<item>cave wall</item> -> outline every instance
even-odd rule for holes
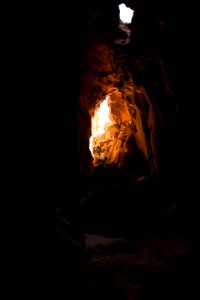
[[[147,158],[152,171],[165,181],[180,185],[184,182],[191,181],[189,174],[193,174],[193,168],[195,164],[197,136],[196,123],[197,118],[192,116],[197,114],[195,107],[198,83],[194,84],[195,79],[192,69],[196,62],[197,55],[196,51],[195,40],[190,32],[195,31],[196,25],[195,10],[190,5],[189,16],[186,5],[181,5],[172,1],[158,0],[144,1],[122,1],[135,10],[134,16],[131,27],[130,43],[121,46],[117,41],[126,39],[123,32],[119,30],[119,14],[118,5],[121,1],[113,0],[108,3],[103,1],[92,1],[86,0],[81,9],[80,50],[80,78],[90,78],[89,73],[92,73],[90,82],[92,87],[91,98],[87,96],[85,81],[81,79],[81,110],[87,110],[88,101],[94,104],[105,96],[101,93],[114,88],[122,92],[124,99],[130,107],[130,112],[132,104],[137,112],[137,118],[132,117],[138,124],[142,124],[142,129],[138,132],[146,138],[141,137],[143,153]],[[95,45],[101,45],[108,47],[114,70],[110,68],[110,73],[99,73],[87,69],[88,54],[95,49]],[[81,143],[88,144],[88,140],[91,133],[89,128],[86,135],[81,133]],[[90,124],[90,118],[87,114],[87,121],[80,119],[81,127],[86,122]],[[85,149],[91,159],[87,161],[88,169],[92,160],[89,150]],[[139,147],[141,140],[137,137],[137,146]],[[190,135],[190,143],[187,141]]]
[[[191,69],[190,65],[196,66],[195,44],[187,30],[188,26],[192,29],[191,23],[184,23],[187,10],[174,11],[174,1],[160,1],[160,7],[158,1],[130,1],[125,1],[129,6],[134,5],[136,12],[131,29],[130,44],[124,46],[126,55],[126,59],[117,54],[116,57],[122,59],[123,68],[128,65],[128,70],[125,74],[130,80],[130,99],[123,98],[127,104],[134,106],[141,118],[146,143],[148,147],[148,153],[151,166],[158,164],[159,174],[162,178],[167,179],[167,184],[172,181],[177,185],[182,186],[182,193],[178,194],[178,199],[183,198],[183,193],[188,190],[185,208],[187,212],[183,218],[183,222],[188,221],[188,217],[195,208],[194,203],[198,197],[192,197],[194,184],[198,179],[194,172],[196,166],[198,134],[196,124],[198,120],[196,105],[198,97],[198,83]],[[78,55],[73,56],[75,40],[80,39],[80,76],[86,76],[84,69],[86,58],[91,45],[101,42],[106,30],[112,27],[115,31],[118,24],[118,10],[117,5],[119,1],[112,1],[84,0],[80,5],[80,12],[78,29],[79,33],[71,28],[71,24],[66,28],[64,21],[58,24],[56,32],[50,30],[50,45],[57,49],[48,60],[48,68],[52,70],[52,56],[56,65],[50,73],[49,78],[54,90],[53,124],[51,132],[51,146],[54,150],[48,162],[48,166],[51,171],[49,177],[54,189],[54,198],[58,203],[61,199],[67,208],[67,213],[78,219],[79,198],[76,196],[81,185],[76,181],[80,162],[84,172],[89,171],[92,158],[87,146],[90,134],[90,117],[87,107],[88,98],[82,92],[79,102],[79,83],[77,90],[70,87],[78,82],[78,70],[75,66],[78,61]],[[62,257],[66,260],[66,255],[62,255],[59,248],[57,252],[60,262],[65,274],[69,264],[63,263]],[[110,29],[106,35],[109,41],[109,45],[121,35],[118,30],[113,40]],[[189,4],[190,16],[190,22],[195,9]],[[94,101],[101,99],[101,95],[98,91]],[[60,105],[59,99],[66,101],[64,107]],[[74,262],[78,263],[76,257],[72,261],[72,268],[74,271]],[[77,140],[77,124],[79,128],[79,144]],[[55,167],[50,161],[54,157]],[[117,87],[119,91],[123,93],[122,87]],[[189,43],[190,51],[185,49]],[[68,63],[73,62],[70,70]],[[85,88],[82,81],[81,91]],[[107,75],[103,74],[103,78],[107,80]],[[122,84],[128,91],[128,85]],[[70,74],[70,81],[65,75]],[[67,52],[69,47],[71,51],[71,55]],[[63,285],[66,291],[66,280]],[[67,38],[63,38],[67,30]],[[78,273],[75,269],[75,279]],[[55,272],[57,278],[60,272]],[[67,43],[66,48],[62,43]],[[43,139],[46,134],[41,134]],[[69,82],[67,88],[65,82]],[[103,7],[106,2],[107,8]],[[57,110],[55,115],[55,106]]]
[[[123,31],[119,17],[119,11],[117,3],[111,2],[105,9],[103,6],[89,7],[90,11],[87,21],[87,33],[83,42],[85,46],[82,52],[81,63],[81,98],[80,105],[82,111],[89,111],[91,116],[87,115],[87,121],[82,118],[80,124],[89,123],[89,119],[93,114],[94,110],[98,103],[104,99],[106,95],[110,95],[112,99],[119,99],[112,101],[111,111],[113,112],[113,118],[117,119],[116,124],[122,125],[124,121],[131,122],[131,128],[136,144],[136,145],[150,165],[151,172],[158,175],[159,171],[159,159],[157,134],[157,130],[161,125],[162,115],[157,105],[154,93],[151,99],[142,80],[140,80],[140,72],[144,73],[146,66],[146,60],[152,60],[151,57],[138,60],[132,51],[131,41],[127,42],[132,28],[127,25],[128,33]],[[91,132],[87,130],[86,134],[82,131],[85,131],[84,126],[80,126],[81,145],[87,145]],[[88,149],[84,151],[89,158]],[[133,30],[133,43],[135,43],[134,36],[134,27]],[[91,164],[91,158],[88,162]],[[117,105],[112,104],[116,102]]]

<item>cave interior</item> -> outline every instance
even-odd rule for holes
[[[64,271],[72,293],[80,292],[83,299],[150,299],[180,299],[184,294],[190,299],[194,299],[195,284],[196,236],[196,187],[195,164],[197,136],[195,122],[195,87],[192,76],[188,73],[195,57],[192,46],[193,41],[188,33],[189,28],[186,19],[187,9],[171,1],[163,0],[114,0],[110,1],[86,0],[80,4],[78,33],[79,41],[79,88],[73,95],[70,113],[72,120],[62,130],[57,139],[67,139],[70,146],[63,141],[58,143],[62,149],[60,161],[62,171],[59,180],[59,197],[64,194],[67,199],[54,206],[54,244],[56,256],[55,264],[57,272]],[[120,7],[122,3],[133,11],[132,21],[125,23],[120,18]],[[70,175],[70,179],[64,175],[64,168]],[[189,52],[185,48],[185,44],[191,45]],[[65,289],[65,284],[62,279],[59,284]]]

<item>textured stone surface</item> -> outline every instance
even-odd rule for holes
[[[132,40],[125,46],[115,40],[122,35],[123,31],[121,27],[122,24],[117,13],[101,15],[100,10],[98,14],[92,14],[92,20],[94,28],[99,24],[100,20],[108,26],[101,27],[101,34],[98,30],[92,34],[96,34],[96,39],[91,39],[87,44],[87,48],[84,52],[84,58],[81,64],[81,106],[83,110],[87,110],[92,118],[95,110],[108,94],[110,96],[111,118],[115,126],[119,126],[119,132],[116,141],[111,143],[107,142],[107,148],[109,148],[109,152],[108,156],[103,163],[110,164],[114,163],[119,166],[123,165],[125,156],[134,154],[129,150],[128,141],[130,138],[135,140],[135,144],[144,156],[150,166],[151,172],[158,175],[160,166],[159,161],[159,141],[157,138],[157,129],[161,127],[161,123],[162,115],[156,102],[147,92],[145,86],[145,82],[137,83],[140,78],[138,75],[141,71],[145,74],[155,54],[147,53],[144,58],[138,57],[134,53],[130,53],[131,47],[130,43],[134,42],[134,29]],[[85,139],[85,146],[90,144],[88,134],[82,139]],[[112,4],[108,9],[108,13],[114,7]],[[124,139],[123,143],[124,147],[122,147],[122,135]],[[80,123],[84,124],[84,118]],[[158,78],[153,78],[155,82]],[[132,28],[129,27],[130,33]],[[94,163],[98,163],[95,159]]]

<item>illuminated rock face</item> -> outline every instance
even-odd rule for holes
[[[177,139],[177,133],[179,129],[176,122],[176,117],[181,106],[177,95],[176,84],[177,71],[176,67],[177,55],[174,49],[176,42],[176,35],[173,25],[177,18],[166,18],[171,14],[175,16],[168,3],[162,10],[150,1],[140,1],[132,5],[130,0],[124,3],[134,11],[132,24],[126,24],[127,32],[123,31],[119,16],[119,7],[120,1],[114,0],[108,3],[105,7],[102,1],[88,1],[90,5],[85,10],[83,20],[83,34],[81,34],[81,60],[80,71],[81,85],[79,125],[80,129],[79,145],[82,164],[89,166],[101,164],[114,164],[121,166],[139,152],[154,174],[158,174],[161,168],[171,168],[176,160],[174,153],[174,148],[181,148]],[[98,145],[98,138],[94,146],[96,153],[95,158],[89,149],[92,132],[92,120],[101,103],[105,100],[109,95],[110,115],[112,122],[108,134],[113,136],[112,130],[116,140],[110,140],[104,137],[104,146]],[[121,143],[121,131],[123,127],[128,131],[122,134],[125,138],[126,143]],[[126,43],[128,37],[130,42]],[[102,148],[106,148],[105,152]]]
[[[94,116],[92,118],[92,127],[90,141],[90,150],[93,157],[93,164],[103,163],[106,164],[115,164],[119,165],[119,166],[123,164],[123,158],[125,154],[128,150],[127,143],[132,134],[132,121],[131,116],[128,110],[127,103],[123,100],[120,92],[114,92],[103,101],[95,110]]]
[[[124,160],[126,155],[133,155],[134,151],[130,150],[128,145],[132,139],[136,146],[143,155],[144,159],[149,162],[151,168],[155,171],[157,167],[156,163],[156,149],[154,137],[154,131],[156,127],[153,107],[143,85],[137,86],[134,82],[134,80],[127,63],[127,55],[120,44],[113,48],[113,44],[103,43],[91,44],[87,52],[84,62],[84,69],[81,74],[82,89],[81,92],[81,105],[83,110],[88,110],[90,117],[90,136],[87,136],[87,142],[92,156],[91,160],[93,165],[104,164],[114,164],[118,166],[123,166]],[[95,136],[94,130],[97,130],[97,118],[99,122],[98,127],[103,120],[100,120],[100,115],[104,120],[107,114],[101,110],[106,98],[109,112],[109,120],[107,120],[106,129]],[[147,127],[151,128],[148,133],[144,131]],[[150,155],[154,150],[154,156]],[[121,52],[118,54],[118,49]]]

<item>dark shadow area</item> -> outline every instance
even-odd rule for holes
[[[196,271],[198,178],[196,174],[197,142],[196,112],[197,87],[191,78],[193,64],[196,56],[193,50],[195,42],[188,32],[194,25],[182,17],[188,12],[186,8],[175,7],[172,1],[134,1],[124,1],[135,9],[135,20],[131,25],[131,43],[116,53],[118,65],[126,63],[130,66],[128,79],[133,78],[134,86],[143,84],[156,113],[155,122],[159,125],[151,138],[152,129],[146,118],[149,108],[145,102],[141,104],[143,97],[138,97],[136,101],[143,117],[144,130],[147,137],[149,161],[145,160],[143,154],[139,153],[134,157],[125,158],[124,166],[120,169],[113,165],[108,166],[100,165],[96,168],[92,165],[89,150],[85,148],[88,141],[90,128],[81,131],[82,144],[80,148],[80,127],[90,123],[88,112],[82,111],[83,120],[79,121],[81,87],[86,83],[80,81],[80,77],[89,68],[86,62],[86,57],[91,45],[104,41],[112,43],[116,37],[115,27],[118,1],[113,0],[105,7],[101,1],[87,1],[79,7],[80,13],[78,28],[73,30],[71,39],[66,32],[72,31],[65,27],[64,18],[57,24],[59,13],[55,18],[55,30],[52,40],[55,56],[50,66],[52,77],[51,97],[55,99],[51,110],[52,114],[49,119],[52,129],[48,138],[50,150],[46,164],[49,170],[46,183],[48,197],[54,200],[51,211],[53,218],[50,257],[47,263],[50,277],[47,291],[52,290],[52,299],[62,299],[61,294],[70,299],[150,299],[178,299],[186,295],[190,300],[195,299],[196,281]],[[76,48],[72,42],[75,35],[79,41],[79,53],[73,55]],[[152,172],[152,166],[156,159],[159,166],[158,175]],[[117,83],[114,87],[125,86],[126,80],[125,75],[122,82]],[[156,141],[157,157],[151,142],[154,137]],[[109,75],[101,70],[101,79]],[[62,40],[66,33],[68,42]],[[190,44],[189,51],[185,49],[186,44]],[[95,89],[95,95],[99,95],[99,89]],[[68,46],[71,51],[66,55]],[[190,9],[192,15],[193,9],[191,4]],[[122,57],[125,52],[126,58]],[[118,46],[114,45],[113,50]]]

